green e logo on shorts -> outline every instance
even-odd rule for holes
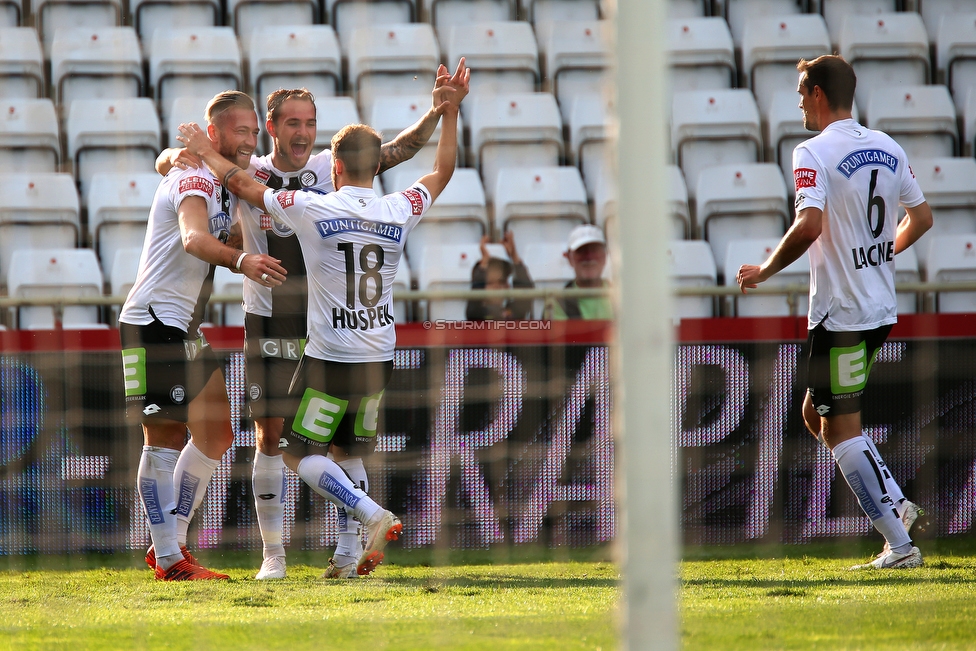
[[[370,438],[376,436],[378,421],[379,406],[384,390],[370,396],[363,397],[361,400],[355,423],[355,436],[358,438],[363,437]]]
[[[122,350],[122,357],[125,397],[145,395],[147,391],[146,376],[146,351],[144,347],[132,348]]]
[[[831,348],[830,355],[831,390],[834,395],[858,392],[865,388],[873,360],[868,360],[865,341],[854,346]]]
[[[349,402],[307,387],[304,394],[299,408],[292,425],[293,431],[311,440],[323,443],[329,443],[334,435],[337,427],[346,411]]]

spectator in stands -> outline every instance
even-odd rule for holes
[[[481,260],[472,268],[472,289],[507,289],[511,287],[513,278],[515,288],[534,288],[534,284],[516,249],[513,233],[509,231],[504,234],[502,244],[491,244],[487,235],[480,240]],[[526,320],[532,317],[532,299],[486,299],[484,300],[469,300],[466,309],[466,319],[475,321],[492,320]]]
[[[565,288],[599,288],[608,287],[608,282],[602,278],[607,259],[607,244],[603,231],[598,227],[586,224],[574,228],[569,237],[567,251],[564,253],[575,273],[575,278],[567,284]],[[611,300],[606,296],[577,298],[561,298],[548,301],[545,312],[545,318],[555,320],[580,319],[597,320],[614,318]]]

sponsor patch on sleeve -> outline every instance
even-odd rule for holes
[[[798,168],[794,170],[795,184],[796,190],[817,186],[816,181],[817,171],[809,168]]]
[[[295,201],[295,191],[283,191],[285,192],[280,192],[275,195],[277,201],[282,209],[286,209],[294,205]]]
[[[411,205],[412,209],[412,214],[415,216],[420,216],[423,212],[423,198],[419,191],[414,189],[410,189],[400,193],[407,198]]]
[[[179,191],[181,194],[191,191],[200,191],[208,195],[208,196],[214,194],[214,183],[202,177],[196,176],[192,176],[181,179],[179,186]]]

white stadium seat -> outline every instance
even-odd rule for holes
[[[570,146],[567,152],[568,162],[578,167],[582,175],[588,198],[593,199],[598,181],[601,175],[611,167],[610,150],[607,143],[615,136],[615,123],[612,106],[609,98],[603,95],[578,95],[573,102],[569,115]]]
[[[711,4],[710,0],[668,0],[668,15],[669,19],[676,18],[685,18],[700,17],[708,15],[707,11]]]
[[[361,122],[360,114],[353,99],[345,96],[315,98],[315,103],[317,114],[317,125],[315,150],[331,149],[331,138],[344,126]]]
[[[972,0],[926,0],[918,3],[920,13],[927,30],[930,41],[934,42],[937,40],[940,28],[944,24],[954,23],[960,19],[960,15],[973,12],[974,8]]]
[[[753,18],[761,16],[786,16],[801,13],[801,4],[794,0],[725,0],[725,16],[737,49],[742,47],[746,23]]]
[[[15,172],[55,172],[60,161],[60,140],[57,116],[53,102],[48,98],[40,99],[10,98],[0,102],[0,173]]]
[[[690,196],[697,188],[700,171],[710,166],[723,164],[759,162],[762,155],[762,138],[758,108],[751,92],[747,89],[691,91],[676,92],[673,97],[671,127],[671,143],[675,160],[684,173]]]
[[[34,17],[34,24],[38,32],[46,59],[50,57],[57,30],[63,28],[75,28],[80,27],[93,28],[117,26],[121,24],[122,12],[122,0],[32,0],[31,6]]]
[[[216,296],[225,295],[241,295],[243,291],[243,278],[242,274],[235,273],[226,267],[217,265],[215,269],[212,294]],[[219,324],[225,326],[244,326],[244,313],[243,304],[238,301],[219,304],[212,304],[211,309],[211,317],[219,314]]]
[[[401,257],[397,269],[393,284],[394,312],[394,319],[396,323],[406,323],[412,313],[407,301],[401,300],[397,300],[397,295],[412,289],[412,279],[409,262],[405,257]]]
[[[366,116],[370,115],[373,99],[379,95],[407,95],[414,96],[431,92],[440,60],[440,52],[432,27],[426,24],[419,23],[358,28],[353,31],[348,42],[348,70],[347,83],[356,98],[361,115]]]
[[[772,94],[777,91],[787,89],[796,89],[798,74],[796,66],[799,59],[811,60],[819,56],[831,53],[831,44],[823,18],[815,14],[798,14],[783,16],[757,16],[749,18],[745,24],[742,47],[743,76],[756,97],[761,113],[766,114],[770,105]]]
[[[767,161],[776,162],[782,170],[790,196],[795,196],[792,168],[792,153],[796,146],[814,135],[803,126],[803,113],[798,106],[799,96],[796,91],[781,90],[772,94],[765,123],[766,127],[765,141]]]
[[[148,218],[155,192],[161,178],[156,172],[138,173],[97,173],[92,176],[87,206],[88,226],[93,248],[99,257],[106,281],[111,280],[116,250],[142,246],[145,238]]]
[[[313,0],[226,0],[226,9],[228,17],[228,24],[233,27],[241,43],[242,51],[249,52],[252,48],[252,40],[255,30],[271,27],[290,27],[294,28],[311,26],[316,22],[319,3]]]
[[[76,99],[69,108],[65,126],[68,156],[74,163],[75,173],[83,199],[87,199],[91,176],[96,172],[126,172],[153,171],[156,157],[160,148],[160,126],[152,100],[144,97],[114,100],[98,99]]]
[[[69,174],[47,173],[13,173],[0,175],[0,187],[4,188],[0,195],[0,278],[6,278],[10,267],[11,254],[16,250],[36,248],[72,248],[78,246],[80,239],[80,204],[73,178]]]
[[[535,241],[566,242],[570,231],[577,226],[589,222],[589,212],[585,190],[579,172],[575,167],[561,166],[504,168],[499,171],[494,197],[494,232],[499,234],[510,230],[521,247]]]
[[[542,88],[551,92],[556,96],[564,122],[569,118],[572,107],[573,99],[581,95],[602,95],[610,98],[613,93],[609,73],[612,60],[610,21],[590,21],[562,22],[554,23],[546,41],[540,44],[540,55],[545,64]]]
[[[942,235],[967,235],[976,234],[976,161],[972,158],[945,158],[918,159],[910,161],[919,186],[932,210],[934,218],[933,225],[913,246],[918,256],[918,266],[923,270],[927,269],[929,243],[934,237]]]
[[[522,13],[533,25],[540,45],[548,41],[551,33],[557,29],[557,23],[566,22],[574,22],[597,21],[601,18],[599,7],[601,0],[521,0]]]
[[[452,27],[499,21],[516,21],[517,5],[517,0],[420,0],[421,15],[425,16],[424,20],[431,23],[434,27],[441,41],[442,46],[447,46],[447,41]]]
[[[718,269],[725,269],[725,254],[729,242],[736,239],[771,237],[780,237],[785,232],[789,222],[789,211],[785,184],[780,169],[773,163],[752,163],[715,166],[703,170],[698,182],[697,209],[696,215],[699,231],[703,238],[710,243]]]
[[[618,193],[615,176],[606,170],[600,176],[597,182],[593,204],[594,223],[605,231],[608,241],[612,241],[616,226],[615,225],[618,202]],[[688,211],[686,189],[684,196],[685,201],[684,210]]]
[[[368,124],[380,133],[384,143],[390,142],[402,131],[418,122],[431,109],[431,94],[414,96],[380,96],[376,98]],[[413,157],[386,171],[381,175],[385,184],[393,170],[410,170],[414,180],[432,171],[436,155],[436,150],[441,131],[441,126],[439,121],[428,141]]]
[[[544,242],[536,241],[523,244],[516,239],[515,246],[536,288],[562,289],[575,278],[575,273],[565,254],[567,246],[565,241],[553,242]],[[534,318],[542,318],[545,306],[545,299],[540,298],[533,300],[533,312]]]
[[[475,98],[464,115],[470,131],[469,163],[479,169],[488,201],[492,201],[499,172],[504,167],[558,165],[563,155],[563,127],[555,97],[549,93],[505,93],[494,96]]]
[[[111,295],[125,299],[137,277],[138,271],[143,250],[142,246],[118,249],[115,254],[109,281]]]
[[[203,129],[207,129],[206,108],[212,97],[178,97],[173,99],[166,123],[165,140],[165,146],[169,148],[180,148],[185,145],[176,139],[179,135],[178,126],[182,123],[196,122]],[[263,121],[259,120],[259,124]]]
[[[128,4],[132,22],[138,33],[145,51],[148,52],[148,45],[156,29],[188,28],[195,27],[211,27],[221,25],[221,2],[217,0],[129,0]]]
[[[929,83],[929,44],[923,23],[919,15],[914,13],[889,13],[877,15],[847,16],[840,37],[840,53],[853,67],[857,76],[855,99],[862,110],[866,110],[872,91],[876,88],[887,88],[898,86],[923,85]]]
[[[140,97],[143,90],[143,66],[139,40],[133,27],[70,28],[59,28],[51,50],[51,84],[53,88],[55,101],[64,109],[75,99]]]
[[[702,240],[676,240],[669,243],[667,252],[669,267],[669,278],[674,287],[714,287],[717,283],[717,275],[716,266],[710,246]],[[714,299],[710,296],[678,296],[673,299],[673,315],[676,320],[687,318],[710,318],[714,316]]]
[[[733,315],[743,317],[803,316],[808,312],[808,292],[803,291],[795,295],[796,304],[791,306],[788,295],[740,295],[731,297]],[[773,251],[781,238],[758,238],[756,239],[735,239],[728,242],[724,264],[724,284],[728,286],[735,285],[735,280],[739,267],[744,264],[758,265],[764,262]],[[804,252],[798,259],[766,281],[762,286],[767,287],[782,287],[790,285],[809,285],[810,266],[808,253]]]
[[[21,298],[74,298],[102,296],[102,273],[94,252],[90,249],[73,249],[45,248],[29,250],[18,250],[13,253],[7,277],[7,285],[11,296]],[[64,305],[61,310],[61,322],[64,329],[106,329],[107,325],[99,323],[99,306]],[[18,327],[25,330],[50,329],[57,327],[55,307],[38,305],[34,306],[23,306],[18,309]]]
[[[462,55],[466,58],[466,65],[471,71],[470,96],[507,92],[532,92],[537,90],[540,82],[539,53],[535,35],[530,24],[522,21],[492,21],[461,25],[454,25],[439,32],[448,66],[455,66]]]
[[[936,235],[929,241],[928,264],[926,279],[929,283],[939,282],[968,281],[976,281],[976,234],[970,235]],[[976,313],[976,292],[937,292],[936,297],[936,310],[941,313]]]
[[[939,81],[946,84],[953,96],[958,113],[963,113],[967,93],[971,88],[976,87],[976,13],[972,13],[976,6],[970,2],[969,13],[947,16],[939,29],[936,44],[936,67],[938,71]]]
[[[411,268],[416,275],[419,291],[469,290],[471,286],[471,272],[473,267],[481,258],[479,242],[471,244],[451,244],[431,245],[427,250],[427,254],[418,261],[414,261]],[[429,300],[426,306],[426,312],[423,318],[431,321],[440,319],[455,320],[464,320],[466,304],[465,300]]]
[[[328,22],[335,30],[342,46],[344,55],[348,54],[348,44],[350,36],[355,30],[362,28],[408,24],[414,22],[417,15],[415,0],[323,0],[323,5],[326,16],[323,16],[323,23]]]
[[[696,229],[691,217],[688,199],[688,193],[683,174],[678,166],[669,164],[667,168],[669,195],[668,199],[672,225],[672,240],[690,239],[696,236]]]
[[[211,97],[228,89],[239,90],[243,88],[241,55],[237,39],[231,27],[191,27],[187,28],[159,29],[154,31],[148,47],[149,78],[162,121],[167,122],[173,99],[180,96]]]
[[[890,88],[876,88],[871,93],[868,107],[869,127],[883,131],[896,140],[907,153],[909,160],[954,155],[958,139],[955,108],[948,89],[941,85],[926,86],[902,86]]]
[[[920,283],[920,274],[917,254],[918,242],[895,256],[895,279],[896,285],[902,283]],[[914,292],[898,291],[896,295],[898,314],[909,314],[918,312],[918,294]]]
[[[733,40],[726,21],[720,17],[701,17],[695,18],[669,19],[666,27],[667,35],[667,56],[670,80],[670,91],[726,89],[732,87],[736,80],[736,69]]]
[[[899,0],[820,0],[820,10],[826,21],[831,38],[832,43],[836,45],[840,42],[840,35],[844,26],[844,22],[850,17],[858,17],[865,16],[872,17],[881,14],[889,14],[897,10]]]
[[[0,4],[0,27],[18,27],[21,23],[22,3],[15,0],[3,0]]]
[[[0,97],[5,99],[20,98],[40,98],[46,95],[44,60],[40,43],[36,30],[30,27],[0,27]]]

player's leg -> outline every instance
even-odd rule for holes
[[[358,562],[364,551],[362,542],[361,523],[343,507],[337,507],[337,545],[328,569],[323,576],[327,578],[352,578],[356,576]],[[369,494],[369,484],[362,457],[351,457],[340,447],[333,445],[329,454],[337,464],[363,492]]]
[[[263,559],[262,566],[255,578],[260,580],[286,578],[285,551],[283,544],[283,526],[287,488],[284,463],[278,445],[284,420],[280,418],[255,418],[256,445],[255,456],[252,471],[252,485],[254,496],[256,513],[263,543]]]
[[[156,419],[149,423],[143,423],[144,444],[137,472],[137,484],[143,507],[147,517],[155,556],[153,564],[166,570],[184,559],[177,541],[177,523],[175,515],[174,471],[179,454],[186,437],[186,427],[184,423],[165,419]]]

